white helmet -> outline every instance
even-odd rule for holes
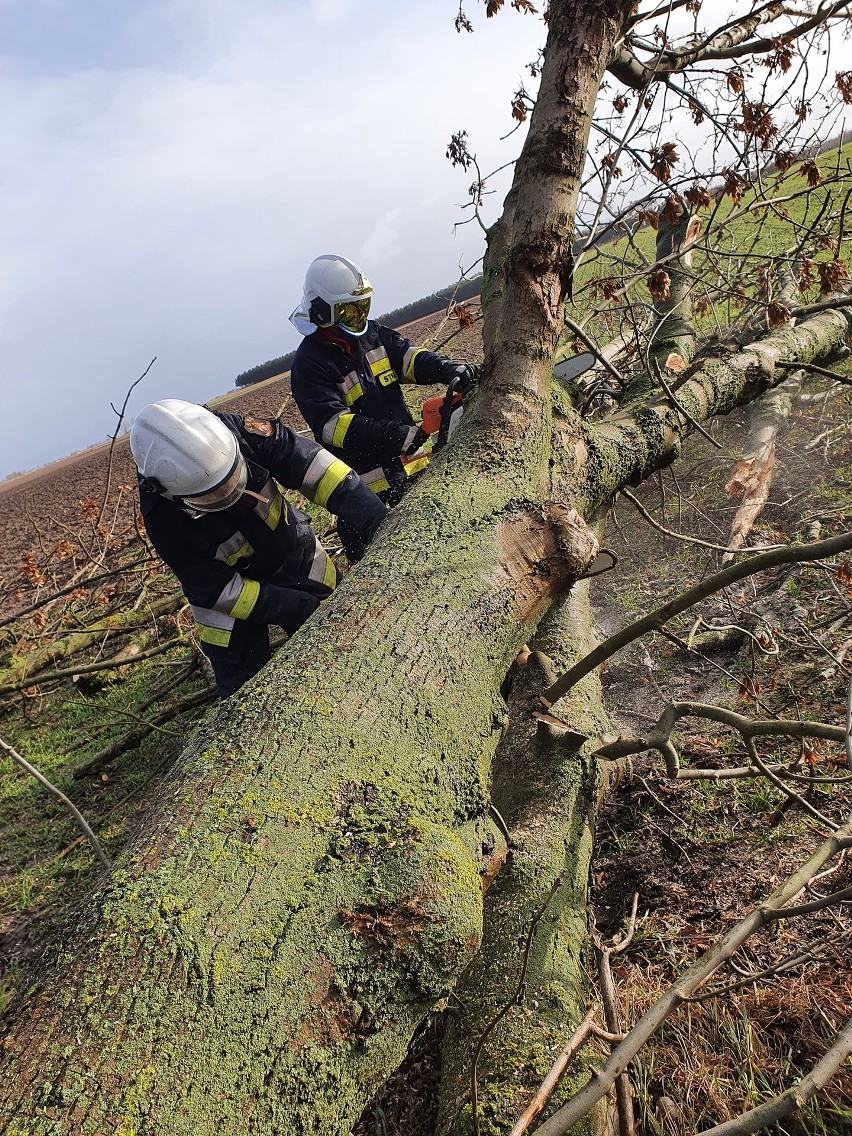
[[[247,484],[247,467],[234,434],[223,421],[205,407],[176,399],[165,399],[147,405],[135,417],[130,435],[131,450],[142,478],[169,499],[177,498],[201,512],[224,510],[239,499]]]
[[[342,256],[331,254],[323,254],[312,262],[308,269],[305,280],[303,303],[311,323],[322,328],[337,324],[351,334],[359,336],[365,333],[373,287],[355,263]]]

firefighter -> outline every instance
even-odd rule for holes
[[[388,511],[345,463],[311,440],[299,436],[278,420],[214,413],[205,407],[175,399],[164,399],[144,407],[133,422],[129,443],[139,472],[142,516],[152,544],[177,577],[190,604],[201,646],[211,662],[220,698],[230,695],[258,671],[270,657],[268,624],[278,624],[291,636],[337,585],[337,569],[310,527],[309,519],[282,496],[280,486],[296,490],[338,516],[365,548]]]
[[[316,258],[307,270],[302,303],[289,319],[305,338],[298,347],[291,368],[292,395],[315,438],[359,473],[363,481],[389,505],[397,503],[409,485],[409,479],[428,464],[429,437],[414,421],[400,389],[400,383],[435,384],[456,380],[462,394],[480,377],[477,365],[456,362],[422,348],[417,348],[391,328],[368,319],[373,288],[358,266],[343,256],[328,254]],[[345,524],[337,526],[346,550],[358,557],[358,537]]]

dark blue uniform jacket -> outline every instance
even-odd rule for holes
[[[262,499],[245,494],[232,506],[219,512],[198,513],[145,487],[144,481],[140,488],[142,517],[153,545],[178,579],[190,604],[204,650],[228,648],[236,622],[276,624],[292,633],[336,585],[336,569],[310,527],[309,519],[282,496],[281,487],[299,490],[305,497],[338,515],[369,541],[386,513],[385,505],[366,489],[356,474],[342,461],[311,440],[297,435],[277,419],[256,419],[225,413],[218,415],[235,434],[249,469],[248,488]]]
[[[454,363],[437,354],[413,345],[392,329],[369,320],[366,333],[357,339],[334,329],[320,329],[303,339],[291,364],[292,395],[315,438],[359,473],[374,492],[383,492],[393,482],[424,467],[428,458],[404,466],[400,459],[411,428],[415,425],[400,388],[400,383],[434,384],[448,382],[454,373]]]

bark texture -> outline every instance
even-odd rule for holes
[[[595,737],[608,731],[597,671],[571,691],[557,710],[575,725],[577,735],[545,726],[532,717],[540,694],[555,673],[583,656],[597,640],[586,584],[579,584],[543,619],[534,642],[536,649],[517,672],[509,698],[510,726],[495,755],[493,797],[512,834],[511,858],[485,897],[484,940],[479,954],[459,984],[444,1048],[439,1136],[473,1132],[472,1073],[476,1061],[478,1125],[482,1136],[507,1133],[526,1107],[586,1009],[589,964],[586,921],[587,895],[599,779],[595,763],[582,752],[580,733]],[[548,1115],[589,1079],[589,1062],[578,1059],[556,1089],[544,1115]],[[586,1121],[577,1132],[601,1131],[601,1116]]]
[[[271,1136],[279,1132],[344,1136],[390,1070],[398,1063],[419,1020],[455,985],[480,948],[482,932],[481,862],[490,768],[506,710],[497,692],[509,664],[548,609],[592,559],[597,544],[587,524],[616,488],[672,459],[691,424],[756,396],[779,380],[777,359],[824,360],[850,336],[846,317],[829,311],[725,361],[707,362],[677,390],[678,407],[661,397],[639,411],[590,427],[550,385],[550,363],[569,286],[573,217],[594,97],[630,0],[552,2],[543,90],[503,219],[491,237],[485,283],[494,299],[486,314],[486,383],[450,446],[390,518],[368,557],[254,681],[208,716],[152,807],[148,825],[83,918],[35,992],[24,996],[5,1018],[0,1066],[0,1131],[11,1136]],[[529,866],[577,857],[564,886],[578,910],[545,923],[537,981],[561,986],[553,1006],[575,1005],[585,849],[536,845],[530,834]],[[545,754],[558,784],[572,782],[571,828],[582,845],[588,830],[588,765],[563,762],[562,753]],[[494,937],[513,932],[508,913]]]

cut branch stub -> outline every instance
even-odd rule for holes
[[[586,571],[598,552],[597,538],[575,509],[553,503],[543,507],[521,513],[500,524],[497,530],[500,582],[516,596],[515,617],[521,620],[526,620],[543,610],[550,601]]]

